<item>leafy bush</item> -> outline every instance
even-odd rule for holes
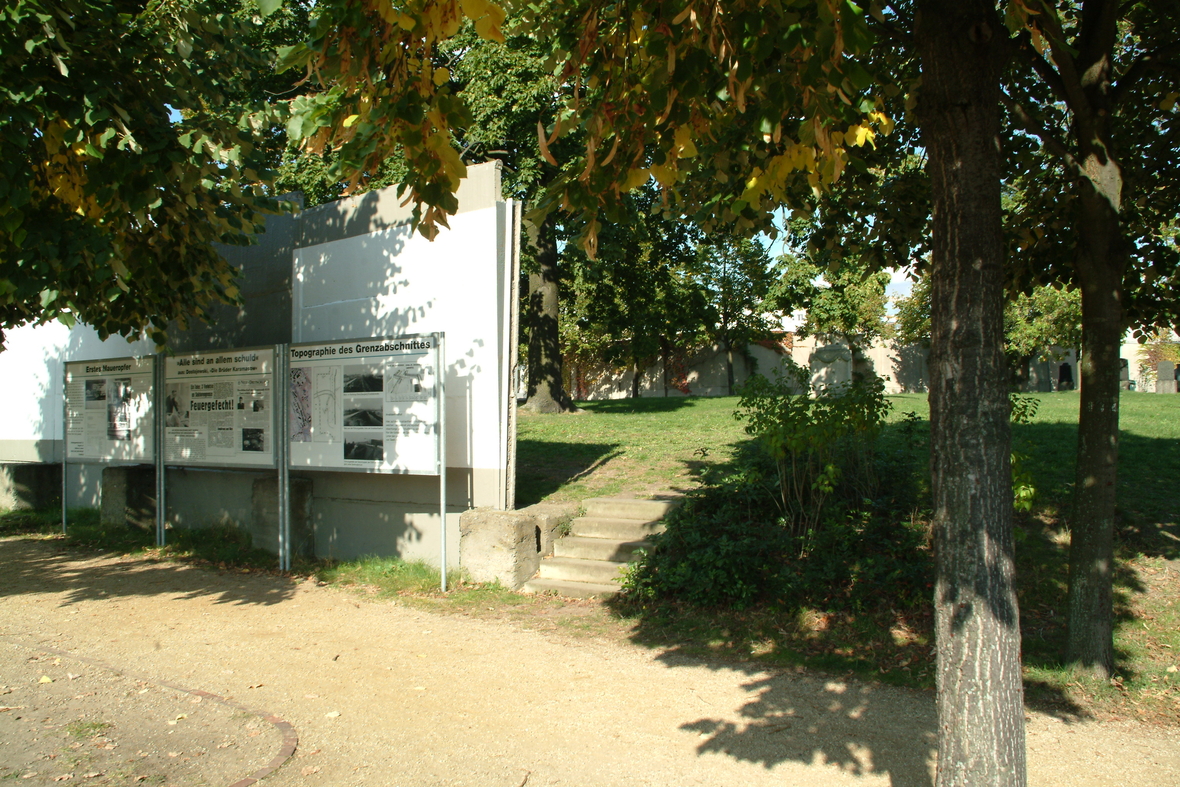
[[[790,533],[798,540],[801,554],[806,554],[816,536],[828,498],[840,487],[852,500],[869,496],[875,485],[873,443],[891,406],[884,396],[884,382],[876,377],[859,377],[851,383],[812,389],[806,371],[791,362],[786,373],[775,370],[773,380],[760,376],[753,377],[742,390],[736,417],[749,421],[746,428],[773,463],[772,490],[774,499]]]
[[[881,381],[858,381],[839,390],[820,390],[813,396],[790,394],[794,387],[806,390],[798,375],[754,382],[743,393],[739,413],[750,420],[748,431],[754,438],[739,448],[732,462],[708,468],[701,484],[669,518],[666,531],[654,539],[654,548],[629,569],[623,586],[633,599],[671,598],[702,606],[721,605],[742,608],[761,602],[790,608],[836,606],[861,610],[886,602],[908,608],[928,602],[933,571],[925,527],[911,515],[919,505],[921,463],[915,419],[902,419],[894,452],[878,452],[874,446],[887,409]]]

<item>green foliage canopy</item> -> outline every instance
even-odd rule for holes
[[[230,98],[236,87],[266,65],[233,44],[242,24],[196,0],[98,2],[94,0],[13,0],[0,9],[0,327],[58,319],[71,326],[77,320],[93,325],[101,335],[137,335],[144,327],[159,342],[169,321],[185,322],[216,302],[237,298],[233,269],[211,248],[213,243],[244,244],[262,228],[263,214],[279,208],[262,186],[267,174],[258,158],[258,139],[270,122],[261,107],[238,104]]]

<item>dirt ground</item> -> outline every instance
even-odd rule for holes
[[[91,557],[60,551],[55,543],[0,538],[0,779],[29,784],[244,785],[279,761],[262,785],[536,787],[540,785],[931,785],[935,726],[931,694],[682,658],[629,645],[581,639],[457,615],[435,615],[317,585],[262,575],[220,572],[129,558]],[[1083,787],[1133,784],[1180,787],[1180,730],[1127,723],[1078,722],[1030,712],[1027,725],[1030,785]]]

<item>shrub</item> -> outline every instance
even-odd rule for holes
[[[896,427],[902,439],[896,451],[879,454],[874,447],[887,407],[880,381],[859,381],[839,390],[820,390],[813,396],[791,394],[793,387],[806,390],[797,374],[747,384],[739,408],[739,416],[748,418],[751,440],[739,447],[732,462],[708,468],[698,489],[668,518],[666,532],[654,538],[654,548],[628,570],[623,587],[635,600],[674,599],[696,605],[744,608],[759,602],[792,608],[833,606],[858,609],[885,603],[908,608],[928,602],[933,569],[924,525],[913,520],[912,513],[918,505],[919,443],[913,418]]]
[[[892,405],[884,398],[884,382],[876,377],[859,377],[850,383],[812,389],[805,371],[791,362],[786,373],[775,369],[774,380],[755,375],[743,389],[735,417],[748,420],[746,429],[774,465],[770,486],[776,503],[790,533],[797,539],[801,554],[807,553],[822,521],[824,507],[839,486],[852,501],[870,496],[875,485],[873,444]]]

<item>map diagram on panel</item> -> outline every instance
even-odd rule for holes
[[[339,367],[327,367],[314,369],[313,416],[313,437],[315,442],[340,442],[342,438],[340,415],[339,389],[341,371]]]
[[[424,382],[428,370],[420,364],[414,363],[395,363],[386,366],[385,375],[385,401],[389,402],[410,401],[428,401],[431,395],[430,387]]]
[[[291,442],[311,442],[312,413],[311,398],[311,369],[302,367],[290,369],[291,383],[291,405],[289,427]]]

